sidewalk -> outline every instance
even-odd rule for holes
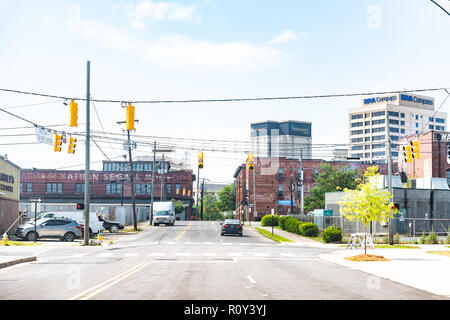
[[[0,269],[8,267],[14,265],[26,262],[36,261],[36,256],[24,257],[19,257],[21,258],[10,256],[0,256]]]

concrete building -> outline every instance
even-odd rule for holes
[[[312,155],[312,147],[311,126],[311,122],[305,122],[289,120],[290,121],[272,121],[256,122],[251,124],[251,135],[252,149],[255,155],[259,157],[284,157],[288,159],[299,159],[301,152],[304,159],[311,159]]]
[[[84,170],[74,171],[47,169],[26,169],[21,171],[20,196],[21,209],[34,215],[34,209],[30,204],[29,199],[39,197],[44,199],[40,207],[41,211],[75,211],[77,203],[84,203],[84,181],[85,177]],[[129,164],[125,161],[103,161],[103,171],[90,170],[90,195],[91,209],[131,225],[131,190]],[[154,192],[154,201],[161,201],[180,200],[184,203],[185,211],[177,217],[181,220],[187,220],[192,213],[193,197],[192,187],[193,175],[191,170],[171,170],[170,162],[165,161],[164,165],[158,160],[155,167]],[[138,220],[143,221],[149,217],[151,199],[152,161],[137,161],[133,163],[135,174],[135,195]]]
[[[399,149],[402,150],[402,146],[407,145],[409,142],[418,138],[420,151],[420,158],[416,159],[413,159],[413,162],[406,162],[402,153],[398,160],[399,171],[404,171],[409,179],[416,179],[417,183],[421,179],[429,180],[432,178],[445,178],[448,185],[450,186],[450,132],[430,130],[429,131],[416,135],[406,136],[399,140]]]
[[[387,137],[390,136],[391,140],[391,153],[393,161],[397,161],[399,154],[398,148],[400,137],[404,136],[415,135],[425,131],[432,130],[445,131],[446,126],[447,112],[435,112],[435,103],[433,97],[420,96],[415,94],[404,93],[400,94],[380,95],[379,96],[367,97],[362,100],[362,107],[349,109],[349,127],[350,157],[360,158],[363,162],[385,163],[387,158]]]
[[[261,217],[270,213],[273,208],[277,214],[286,214],[291,213],[291,204],[290,206],[291,192],[289,187],[293,182],[294,186],[292,194],[293,198],[294,214],[299,214],[299,210],[301,195],[301,188],[295,183],[300,177],[300,161],[298,160],[283,158],[255,158],[255,171],[248,171],[246,163],[239,165],[234,174],[235,183],[235,197],[236,213],[238,217],[242,217],[245,213],[244,197],[246,192],[248,192],[249,204],[254,204],[256,195],[256,217],[254,207],[252,207],[251,220],[257,217]],[[328,163],[334,166],[347,165],[363,172],[371,164],[363,164],[359,162],[351,161],[326,161],[319,159],[304,159],[303,164],[304,188],[304,196],[310,195],[311,189],[317,186],[315,178],[320,172],[320,165],[323,163]],[[381,174],[387,174],[387,164],[379,165]]]
[[[16,220],[19,216],[19,195],[20,173],[20,168],[5,157],[0,156],[0,236],[4,234],[8,228],[12,226]],[[14,226],[10,229],[14,232]]]

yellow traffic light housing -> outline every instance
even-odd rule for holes
[[[417,139],[413,141],[412,140],[411,145],[412,157],[415,159],[420,159],[420,152],[419,143],[419,139]]]
[[[61,152],[62,142],[62,135],[55,133],[54,150],[54,152]]]
[[[250,152],[248,156],[247,167],[249,171],[253,171],[254,169],[254,155],[251,153]]]
[[[72,100],[70,104],[70,121],[69,126],[72,127],[77,127],[78,113],[78,104],[73,101],[75,100]]]
[[[410,144],[407,145],[402,147],[404,152],[403,152],[405,159],[406,162],[411,162],[413,161],[412,148]]]
[[[70,135],[69,139],[69,143],[68,152],[69,154],[73,154],[75,153],[75,149],[77,140],[76,138],[72,138]]]
[[[135,107],[131,105],[131,103],[130,102],[126,108],[126,129],[129,130],[133,130],[135,129],[134,125],[135,113]]]
[[[198,154],[198,168],[201,169],[204,167],[203,158],[203,152],[199,151]]]

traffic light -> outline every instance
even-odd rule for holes
[[[253,171],[254,169],[254,157],[253,153],[249,153],[248,157],[247,166],[249,171]]]
[[[77,210],[84,210],[84,203],[77,203]]]
[[[70,122],[69,126],[72,127],[77,127],[78,113],[78,104],[73,101],[75,100],[72,100],[70,104]]]
[[[62,135],[55,133],[54,150],[54,152],[59,152],[61,151],[62,141]]]
[[[76,138],[72,138],[70,135],[69,140],[69,142],[68,153],[73,154],[75,153],[75,149],[77,140]]]
[[[404,157],[406,162],[412,162],[413,160],[412,149],[410,144],[407,144],[409,145],[403,146],[403,151]]]
[[[126,129],[129,130],[133,130],[135,129],[134,125],[135,111],[135,107],[130,104],[132,103],[129,103],[126,109]]]
[[[202,169],[204,165],[203,162],[203,152],[199,151],[198,154],[198,168],[201,169]]]
[[[420,157],[419,139],[417,139],[413,141],[412,140],[411,145],[412,157],[415,159],[419,159]]]

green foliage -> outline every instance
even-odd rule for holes
[[[308,222],[306,223],[299,224],[298,228],[301,235],[307,237],[317,237],[318,235],[318,227],[317,225],[313,223]]]
[[[261,226],[278,226],[279,224],[279,216],[274,214],[272,219],[272,215],[265,215],[261,220]]]
[[[425,231],[423,231],[421,236],[420,239],[420,244],[425,244],[426,242],[426,240]]]
[[[286,222],[289,217],[287,216],[280,216],[278,223],[281,229],[284,230],[285,230],[286,226]]]
[[[447,234],[446,241],[447,244],[450,244],[450,234]]]
[[[233,184],[230,184],[221,189],[218,194],[217,208],[221,211],[223,212],[228,211],[232,211],[235,209],[235,205],[234,192]]]
[[[394,235],[394,239],[393,237],[394,244],[399,244],[400,242],[400,238],[399,233],[397,233]]]
[[[357,184],[356,179],[362,176],[358,169],[351,169],[350,165],[333,166],[328,163],[321,163],[319,174],[314,179],[315,183],[317,183],[317,187],[313,188],[310,196],[305,196],[304,201],[304,209],[306,213],[315,209],[320,209],[325,207],[325,193],[345,189],[345,188],[352,189],[356,188]]]
[[[438,240],[437,235],[433,232],[431,232],[426,239],[426,244],[438,244]]]
[[[342,240],[342,231],[341,227],[337,228],[336,229],[334,225],[332,225],[323,230],[322,235],[321,234],[322,239],[325,243],[338,242],[340,243]]]
[[[300,223],[301,224],[297,219],[290,217],[287,218],[285,222],[285,229],[283,230],[293,233],[300,234],[299,227]]]
[[[174,204],[175,209],[175,213],[179,213],[183,212],[184,209],[183,202],[180,200],[171,199],[171,200]]]

